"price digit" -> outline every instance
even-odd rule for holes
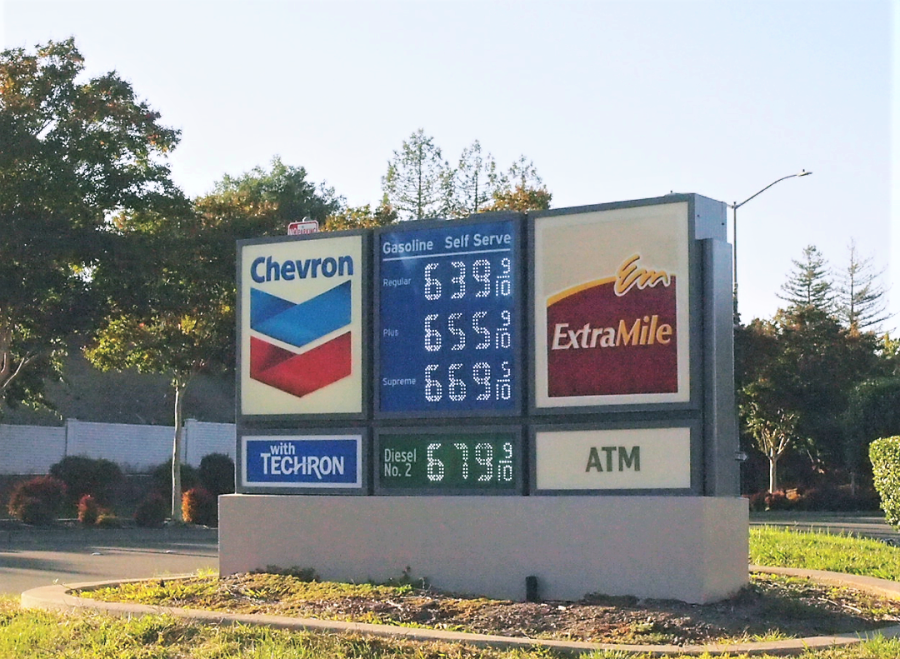
[[[428,314],[425,318],[425,328],[424,345],[427,352],[436,352],[440,350],[442,345],[442,339],[440,333],[431,324],[438,318],[438,314]]]
[[[457,289],[451,294],[451,299],[460,299],[464,297],[466,291],[465,280],[466,268],[464,262],[455,261],[450,264],[457,270],[458,274],[451,279],[452,283],[457,285]]]
[[[491,368],[489,362],[478,362],[473,367],[473,379],[475,383],[483,387],[483,391],[477,395],[476,400],[480,401],[489,400],[491,395]]]
[[[493,478],[493,447],[490,443],[482,442],[476,445],[475,450],[476,462],[486,470],[478,478],[478,482],[490,482]]]
[[[511,259],[505,256],[501,261],[501,274],[499,274],[495,282],[495,295],[503,297],[510,296],[512,292],[511,285]]]
[[[495,349],[509,349],[511,346],[511,334],[509,328],[512,322],[510,310],[501,310],[501,317],[503,321],[502,326],[498,328],[495,337]]]
[[[448,328],[451,334],[453,334],[456,338],[456,343],[451,348],[451,350],[455,351],[464,350],[466,343],[466,336],[464,331],[457,326],[456,322],[461,318],[463,314],[459,312],[450,314],[448,321]]]
[[[481,284],[481,289],[476,292],[476,298],[482,298],[487,297],[491,294],[490,271],[490,262],[485,259],[478,259],[473,265],[473,278]]]
[[[464,443],[458,442],[454,443],[454,447],[461,452],[462,456],[462,463],[461,467],[462,477],[466,481],[468,478],[469,469],[468,460],[468,446]]]
[[[425,280],[425,289],[424,291],[426,299],[430,301],[436,300],[440,298],[442,289],[441,282],[436,278],[432,277],[432,272],[438,267],[438,263],[430,263],[425,266],[424,272]]]
[[[510,482],[514,480],[513,463],[513,448],[512,443],[506,441],[503,445],[504,458],[498,461],[498,478],[505,482]]]
[[[448,367],[449,382],[449,396],[452,401],[460,402],[466,399],[466,385],[464,381],[456,377],[456,372],[464,365],[460,363],[452,364]]]
[[[431,402],[439,402],[442,398],[442,384],[437,380],[432,378],[432,374],[437,370],[438,365],[432,364],[425,367],[425,393],[426,401]]]
[[[480,321],[487,315],[487,311],[478,311],[473,314],[472,326],[476,333],[481,336],[481,340],[475,347],[476,350],[482,350],[490,348],[491,340],[490,332],[486,327],[481,326]]]
[[[503,361],[501,365],[502,372],[502,376],[497,380],[495,390],[495,400],[511,400],[511,369],[508,361]]]
[[[427,448],[427,478],[433,482],[439,482],[443,480],[445,471],[444,462],[434,457],[434,453],[441,447],[440,443],[434,442],[436,443],[430,443]]]

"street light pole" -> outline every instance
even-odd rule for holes
[[[740,203],[735,202],[730,206],[733,211],[733,297],[735,325],[737,323],[738,317],[738,292],[737,249],[737,209],[744,205],[778,183],[785,180],[792,178],[807,176],[813,173],[802,169],[801,172],[785,176],[774,181]]]

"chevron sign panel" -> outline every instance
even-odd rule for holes
[[[310,239],[285,239],[241,246],[241,414],[249,415],[360,413],[362,409],[361,347],[361,279],[363,267],[362,239],[359,235]]]

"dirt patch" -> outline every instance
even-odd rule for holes
[[[159,582],[150,586],[130,586],[90,594],[104,600],[126,600],[158,605],[208,609],[238,613],[253,613],[423,627],[519,637],[544,638],[612,643],[695,644],[779,639],[856,632],[895,624],[900,618],[900,603],[850,589],[820,585],[807,580],[758,573],[738,596],[717,604],[693,605],[675,601],[641,600],[625,597],[589,596],[578,602],[551,601],[527,603],[458,596],[409,585],[389,586],[308,583],[290,576],[263,574],[243,574],[219,579],[201,578],[180,582]]]

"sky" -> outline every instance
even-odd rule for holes
[[[616,1],[327,1],[7,0],[0,2],[2,47],[34,49],[37,44],[74,37],[91,76],[115,70],[162,116],[162,122],[181,131],[181,143],[169,158],[174,180],[190,197],[208,193],[225,174],[238,175],[280,156],[286,164],[305,167],[312,181],[327,183],[352,206],[378,203],[389,158],[417,128],[432,136],[451,164],[476,139],[505,169],[522,154],[532,161],[553,196],[554,208],[656,197],[673,192],[695,192],[730,204],[740,203],[777,179],[806,169],[813,175],[783,180],[738,210],[738,276],[742,319],[771,317],[783,302],[776,296],[806,246],[816,245],[837,275],[846,268],[850,242],[882,274],[894,316],[883,329],[900,327],[900,84],[900,0]]]

